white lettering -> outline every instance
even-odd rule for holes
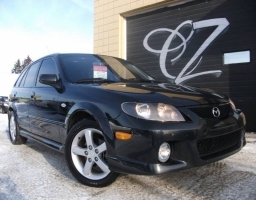
[[[211,74],[217,77],[221,74],[222,71],[218,70],[207,71],[193,74],[191,74],[197,67],[200,63],[202,59],[202,55],[199,59],[199,57],[204,51],[225,29],[229,24],[226,18],[218,18],[214,19],[199,21],[193,23],[190,19],[180,24],[175,30],[171,29],[163,28],[156,29],[147,34],[143,41],[144,48],[151,52],[160,54],[159,61],[160,68],[163,74],[167,77],[174,80],[175,84],[179,84],[193,78],[207,74]],[[218,26],[212,33],[204,42],[189,61],[178,75],[177,77],[172,75],[167,72],[166,63],[166,58],[168,53],[174,52],[178,50],[181,50],[179,54],[171,60],[172,63],[180,58],[184,53],[186,49],[188,41],[190,40],[193,35],[195,30],[204,28],[209,27]],[[148,39],[154,34],[158,32],[162,32],[166,31],[171,33],[165,42],[161,50],[157,50],[152,48],[148,45]],[[191,30],[190,34],[186,38],[180,33],[180,29],[184,26],[188,26],[186,25],[191,25]],[[179,37],[182,42],[177,46],[170,49],[169,48],[171,44],[175,37]],[[188,73],[187,70],[190,69],[197,59],[198,60],[194,67]]]

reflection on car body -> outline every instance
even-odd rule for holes
[[[0,96],[0,111],[2,114],[7,113],[9,105],[8,97],[4,96]]]

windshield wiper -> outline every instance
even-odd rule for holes
[[[100,82],[107,83],[112,83],[117,81],[101,78],[90,78],[88,79],[82,79],[74,81],[73,83],[96,83]]]

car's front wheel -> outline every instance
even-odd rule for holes
[[[67,164],[71,172],[76,179],[80,182],[86,185],[90,186],[99,187],[103,187],[112,183],[117,178],[118,174],[109,170],[108,164],[106,159],[107,149],[103,133],[98,126],[97,122],[88,120],[85,119],[79,122],[72,127],[67,137],[65,147],[65,156]]]
[[[9,121],[8,126],[9,124],[9,137],[11,142],[15,145],[19,144],[23,144],[27,142],[27,138],[24,137],[20,135],[19,127],[18,125],[13,111],[10,111],[9,116]]]

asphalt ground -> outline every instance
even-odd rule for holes
[[[256,134],[246,134],[247,144],[240,152],[230,157],[218,162],[205,166],[168,174],[155,176],[121,175],[112,185],[102,188],[94,188],[85,186],[76,181],[71,174],[68,169],[65,162],[64,155],[31,140],[24,145],[12,145],[9,140],[8,135],[7,118],[7,114],[0,114],[0,200],[11,199],[19,200],[44,199],[111,199],[172,199],[246,199],[251,200],[256,199]]]

